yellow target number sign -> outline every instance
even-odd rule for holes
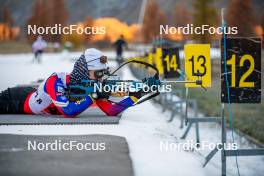
[[[162,61],[162,57],[163,53],[162,52],[162,48],[156,48],[155,51],[154,56],[155,64],[156,68],[160,71],[159,72],[161,75],[165,73],[164,72]]]
[[[200,77],[202,81],[202,86],[205,87],[211,87],[211,70],[210,51],[210,44],[187,44],[184,46],[185,60],[185,66],[186,80],[191,81],[196,81]],[[185,86],[188,87],[201,87],[195,83],[186,83]]]

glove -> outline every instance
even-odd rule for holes
[[[71,88],[66,90],[65,92],[66,98],[67,96],[70,102],[75,102],[83,98],[84,97],[80,95],[86,94],[85,93],[85,90],[81,89],[82,88],[78,88],[74,87],[76,88]],[[81,96],[78,96],[79,95]]]
[[[109,99],[109,98],[111,94],[111,92],[103,92],[105,91],[99,92],[100,91],[96,92],[97,94],[97,98],[95,99]]]
[[[102,91],[99,91],[99,89],[96,93],[97,95],[96,97],[92,96],[96,99],[109,99],[110,95],[111,95],[111,91],[105,92],[107,91],[103,91],[106,90],[104,88],[105,84],[101,86],[104,86],[102,87]]]
[[[141,81],[148,86],[150,87],[155,85],[156,87],[160,86],[160,80],[156,79],[156,76],[151,76],[153,77],[145,78]]]

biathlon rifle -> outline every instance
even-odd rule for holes
[[[103,86],[108,86],[112,87],[113,86],[127,83],[130,84],[137,85],[135,84],[140,84],[150,86],[154,85],[156,86],[160,86],[161,84],[184,83],[194,83],[201,86],[202,88],[202,80],[199,78],[202,77],[198,75],[198,79],[194,81],[180,81],[172,80],[160,81],[159,78],[159,73],[158,69],[154,66],[148,63],[141,61],[135,60],[131,60],[122,64],[115,70],[111,73],[109,73],[107,78],[101,81],[93,80],[82,80],[82,81],[81,85],[70,85],[69,92],[68,94],[70,98],[78,98],[85,97],[90,94],[93,98],[97,98],[99,93],[100,94],[102,93],[97,91],[96,90],[94,85],[97,84]],[[152,69],[155,71],[155,74],[152,76],[144,78],[142,81],[130,80],[109,80],[110,76],[118,76],[114,74],[124,66],[130,63],[134,63],[143,65]],[[158,89],[155,90],[148,93],[153,93],[136,103],[137,104],[143,103],[145,101],[155,97],[159,95],[160,93]],[[121,90],[120,91],[114,92],[109,92],[111,93],[107,96],[120,97],[128,96],[129,94],[130,93],[125,91]],[[183,72],[178,69],[179,74],[183,74]]]

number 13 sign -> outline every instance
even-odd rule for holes
[[[197,76],[201,76],[202,80],[202,86],[205,87],[211,87],[211,70],[210,51],[210,45],[208,44],[187,44],[184,46],[185,60],[185,67],[186,75],[189,81],[196,81],[199,77]],[[199,87],[201,86],[194,83],[186,83],[185,86],[188,87]]]
[[[261,40],[258,38],[226,38],[226,66],[224,60],[224,51],[223,38],[221,44],[221,101],[224,103],[228,103],[228,97],[227,82],[228,80],[230,100],[231,103],[260,103],[261,99]],[[226,80],[227,75],[227,81]]]

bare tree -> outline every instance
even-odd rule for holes
[[[47,10],[45,4],[43,0],[39,0],[35,2],[32,8],[32,15],[27,21],[27,25],[32,25],[30,26],[36,25],[38,27],[43,27],[47,26],[47,16],[49,16],[44,13],[48,11]],[[37,39],[37,35],[31,34],[27,34],[27,37],[30,42],[32,42]],[[47,38],[46,35],[45,38]]]
[[[149,42],[153,40],[159,33],[160,25],[167,23],[166,22],[166,17],[164,13],[159,7],[155,0],[149,0],[147,4],[144,18],[143,23],[142,29],[143,41],[145,42]]]
[[[10,12],[9,8],[6,6],[5,6],[3,11],[2,18],[3,23],[4,23],[11,27],[12,26],[14,21]]]
[[[192,19],[191,12],[189,11],[185,5],[178,3],[176,3],[174,10],[174,20],[176,25],[180,27],[182,26],[186,26],[188,24],[192,23]],[[186,39],[188,37],[186,36],[182,36]]]
[[[84,29],[85,27],[89,27],[93,26],[94,21],[93,20],[91,17],[86,17],[85,21],[84,22]],[[89,42],[91,38],[91,35],[87,34],[84,33],[84,38],[85,42]]]
[[[13,23],[14,22],[12,16],[8,7],[6,6],[5,6],[1,15],[1,20],[3,23],[2,27],[2,31],[1,36],[6,40],[12,39],[13,37],[13,33],[12,29]]]
[[[260,23],[262,28],[262,46],[264,49],[264,11],[262,14]]]
[[[66,23],[68,16],[64,2],[64,0],[37,0],[33,6],[32,12],[32,16],[28,19],[27,24],[28,25],[35,25],[38,27],[42,27],[53,26],[56,24],[61,24],[62,26],[66,25]],[[63,35],[59,34],[47,34],[43,36],[47,41],[56,42],[60,42]],[[28,35],[28,39],[31,43],[32,42],[36,39],[37,35]]]
[[[175,5],[174,12],[174,16],[175,24],[178,26],[185,26],[187,24],[191,23],[192,20],[191,13],[187,8],[185,5],[178,3]]]
[[[244,1],[238,0],[231,0],[229,4],[228,10],[227,13],[227,21],[229,26],[234,26],[238,27],[238,32],[237,36],[245,37],[254,36],[256,35],[254,30],[256,23],[256,19],[254,11],[251,0],[242,0]]]
[[[197,0],[193,2],[194,13],[193,14],[194,26],[201,26],[203,25],[216,26],[218,22],[217,18],[217,14],[216,9],[214,6],[214,0]],[[208,33],[203,33],[205,34],[195,34],[193,35],[194,39],[195,39],[203,43],[208,43],[212,40],[213,36],[212,35]]]
[[[52,14],[50,21],[51,25],[58,24],[62,24],[60,25],[65,26],[68,18],[68,12],[67,12],[64,0],[50,0],[49,3],[51,6],[51,11],[50,11]],[[61,34],[57,34],[52,36],[52,41],[55,42],[61,42],[62,36]]]

